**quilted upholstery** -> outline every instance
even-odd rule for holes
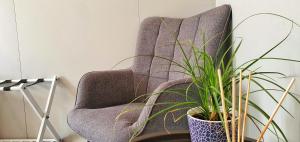
[[[192,17],[183,19],[179,19],[162,17],[152,17],[145,20],[143,22],[140,29],[137,45],[136,56],[133,67],[133,71],[135,76],[136,89],[141,94],[153,92],[161,83],[172,80],[180,79],[184,78],[184,74],[175,71],[182,71],[179,67],[167,60],[173,60],[179,63],[183,61],[183,55],[176,41],[180,42],[188,57],[192,57],[191,52],[191,46],[190,42],[193,42],[197,47],[202,48],[204,41],[209,41],[206,46],[207,51],[210,55],[214,56],[221,42],[226,36],[231,19],[231,8],[227,4]]]

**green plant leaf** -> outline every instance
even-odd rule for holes
[[[250,100],[249,101],[249,105],[253,107],[253,108],[259,112],[267,119],[271,118],[270,117],[266,112],[253,102]],[[279,126],[278,124],[277,126],[277,124],[274,120],[270,123],[274,124],[274,125],[276,128],[280,133],[283,137],[286,142],[288,142],[287,138],[284,133]]]
[[[256,79],[253,79],[258,77],[253,77],[252,82],[253,82],[263,90],[264,90],[264,91],[272,100],[278,104],[278,102],[270,92],[263,87],[263,85],[262,85],[255,80]],[[289,114],[290,116],[294,118],[294,117],[285,107],[281,105],[280,107],[284,109],[283,110]]]

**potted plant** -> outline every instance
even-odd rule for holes
[[[191,136],[193,142],[201,142],[212,141],[225,142],[230,141],[229,136],[231,139],[231,134],[226,132],[225,127],[229,127],[229,132],[232,132],[231,128],[231,122],[238,119],[235,114],[233,115],[224,115],[224,113],[229,112],[233,113],[237,110],[231,108],[236,104],[231,102],[235,99],[233,93],[235,89],[233,84],[240,84],[239,87],[241,93],[241,81],[248,79],[248,89],[246,97],[245,97],[240,94],[240,99],[246,100],[246,107],[250,106],[254,108],[254,110],[262,114],[266,119],[271,118],[268,114],[254,102],[248,99],[249,94],[253,92],[263,92],[267,95],[276,103],[278,102],[269,90],[274,90],[284,92],[285,88],[274,81],[274,78],[267,76],[271,74],[279,75],[283,77],[287,77],[283,73],[271,71],[265,72],[261,72],[257,69],[251,70],[251,67],[259,61],[266,60],[277,60],[295,62],[300,62],[297,60],[273,57],[267,57],[267,55],[275,49],[288,38],[293,28],[293,24],[299,26],[298,24],[286,17],[280,15],[269,13],[258,13],[260,14],[255,14],[248,17],[238,24],[223,42],[218,49],[217,54],[215,57],[210,56],[205,50],[205,46],[210,40],[203,37],[203,47],[197,47],[191,43],[192,49],[192,53],[195,57],[191,59],[187,58],[185,51],[183,49],[181,41],[177,41],[183,55],[184,59],[182,67],[184,69],[184,73],[188,75],[192,80],[191,87],[188,87],[185,92],[193,91],[193,94],[198,96],[197,105],[187,111],[187,114]],[[258,15],[267,15],[276,16],[287,20],[292,23],[292,27],[286,36],[274,46],[257,58],[251,60],[236,67],[234,67],[233,62],[237,52],[241,46],[242,41],[239,42],[235,48],[234,45],[230,45],[226,50],[222,52],[226,41],[230,40],[230,36],[235,29],[246,20]],[[272,129],[268,129],[279,139],[286,141],[288,141],[284,133],[275,121],[271,121]],[[265,125],[260,120],[253,116],[241,107],[241,102],[238,108],[240,114],[242,110],[248,118],[257,125]],[[273,88],[266,88],[258,81],[264,81],[276,86]],[[250,83],[257,85],[259,89],[250,92]],[[300,102],[291,92],[288,92],[299,104]],[[290,116],[291,114],[285,107],[281,106]],[[246,76],[243,72],[249,72]],[[233,130],[234,133],[239,131]],[[222,74],[221,76],[220,70],[222,70]],[[196,101],[194,100],[187,100],[188,101]],[[224,98],[222,100],[222,93]],[[232,50],[231,54],[228,53]],[[239,133],[243,133],[240,130]]]
[[[191,133],[191,138],[193,142],[202,142],[211,141],[226,142],[229,137],[231,137],[229,132],[233,132],[231,128],[226,132],[225,126],[231,126],[231,121],[235,121],[237,118],[233,115],[230,116],[225,113],[230,111],[232,104],[231,105],[232,95],[232,81],[236,82],[230,78],[235,77],[234,69],[232,66],[232,61],[234,60],[230,60],[226,66],[224,63],[225,52],[221,57],[220,55],[221,59],[217,59],[212,57],[206,52],[204,43],[203,51],[200,51],[198,47],[192,46],[192,51],[194,55],[194,62],[186,58],[184,62],[187,69],[186,71],[189,76],[192,80],[192,84],[197,93],[192,93],[198,95],[199,101],[198,106],[192,108],[187,111],[187,115],[190,133]],[[223,72],[221,77],[219,68],[222,68]],[[223,102],[221,97],[221,93],[223,93]],[[199,61],[202,61],[202,65],[198,64]],[[187,88],[187,92],[189,92],[191,88]],[[185,54],[183,49],[181,53]],[[223,92],[220,91],[221,88]],[[225,100],[228,102],[226,104]],[[225,84],[224,86],[221,84]],[[224,106],[222,109],[222,105]]]

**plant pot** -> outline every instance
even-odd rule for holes
[[[187,114],[189,129],[191,137],[191,141],[194,142],[227,142],[227,139],[225,129],[223,126],[222,121],[214,121],[202,120],[194,117],[195,114],[198,114],[202,112],[197,108],[193,108],[189,110],[188,110]],[[231,133],[231,120],[228,120],[229,128]]]

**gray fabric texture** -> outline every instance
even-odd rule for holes
[[[117,105],[128,103],[134,98],[133,74],[132,70],[128,69],[122,69],[124,70],[104,71],[98,71],[90,72],[84,75],[81,79],[79,83],[78,88],[75,108],[79,109],[82,108],[86,108],[90,109],[107,107]]]
[[[68,115],[68,119],[69,125],[74,131],[83,137],[93,142],[121,142],[128,141],[129,137],[130,137],[133,130],[131,126],[138,118],[140,112],[145,105],[142,103],[131,103],[131,104],[112,106],[114,107],[109,107],[97,109],[75,109],[71,111]],[[126,111],[126,113],[120,113]]]
[[[183,55],[180,50],[177,40],[181,44],[188,57],[193,58],[190,42],[195,44],[198,48],[202,48],[206,41],[206,50],[210,55],[215,56],[218,48],[230,31],[231,17],[231,9],[229,5],[224,5],[191,17],[182,19],[180,18],[154,17],[148,18],[143,21],[140,28],[137,43],[136,54],[133,65],[130,69],[123,70],[92,72],[84,75],[79,83],[77,97],[74,110],[71,111],[68,116],[68,123],[73,130],[82,136],[93,142],[127,142],[135,130],[140,134],[143,134],[160,131],[164,131],[164,115],[160,115],[149,121],[146,121],[150,116],[167,107],[155,105],[157,103],[169,101],[183,101],[186,99],[170,93],[159,93],[168,89],[184,88],[191,82],[185,74],[181,73],[182,69],[170,61],[183,62]],[[121,113],[124,106],[136,97],[144,94],[152,94],[145,104],[141,101],[127,105],[135,111],[125,113],[120,122],[114,123],[115,118]],[[186,117],[175,124],[170,117],[166,117],[166,125],[169,130],[187,130],[187,125]],[[184,110],[178,113],[184,114]],[[113,129],[114,125],[116,129]]]
[[[210,55],[215,56],[217,48],[220,46],[222,40],[226,37],[231,21],[231,9],[229,5],[224,5],[192,17],[183,19],[178,19],[162,17],[154,17],[147,19],[142,23],[136,51],[136,57],[134,62],[133,71],[135,76],[140,76],[138,80],[138,84],[144,84],[140,86],[144,86],[139,89],[139,95],[152,92],[162,83],[170,80],[174,80],[184,78],[184,74],[176,72],[183,70],[165,59],[172,60],[179,62],[182,62],[183,56],[176,41],[180,42],[188,56],[192,58],[191,51],[191,46],[190,42],[193,42],[196,47],[202,48],[205,42],[207,42],[206,46],[206,50]]]

